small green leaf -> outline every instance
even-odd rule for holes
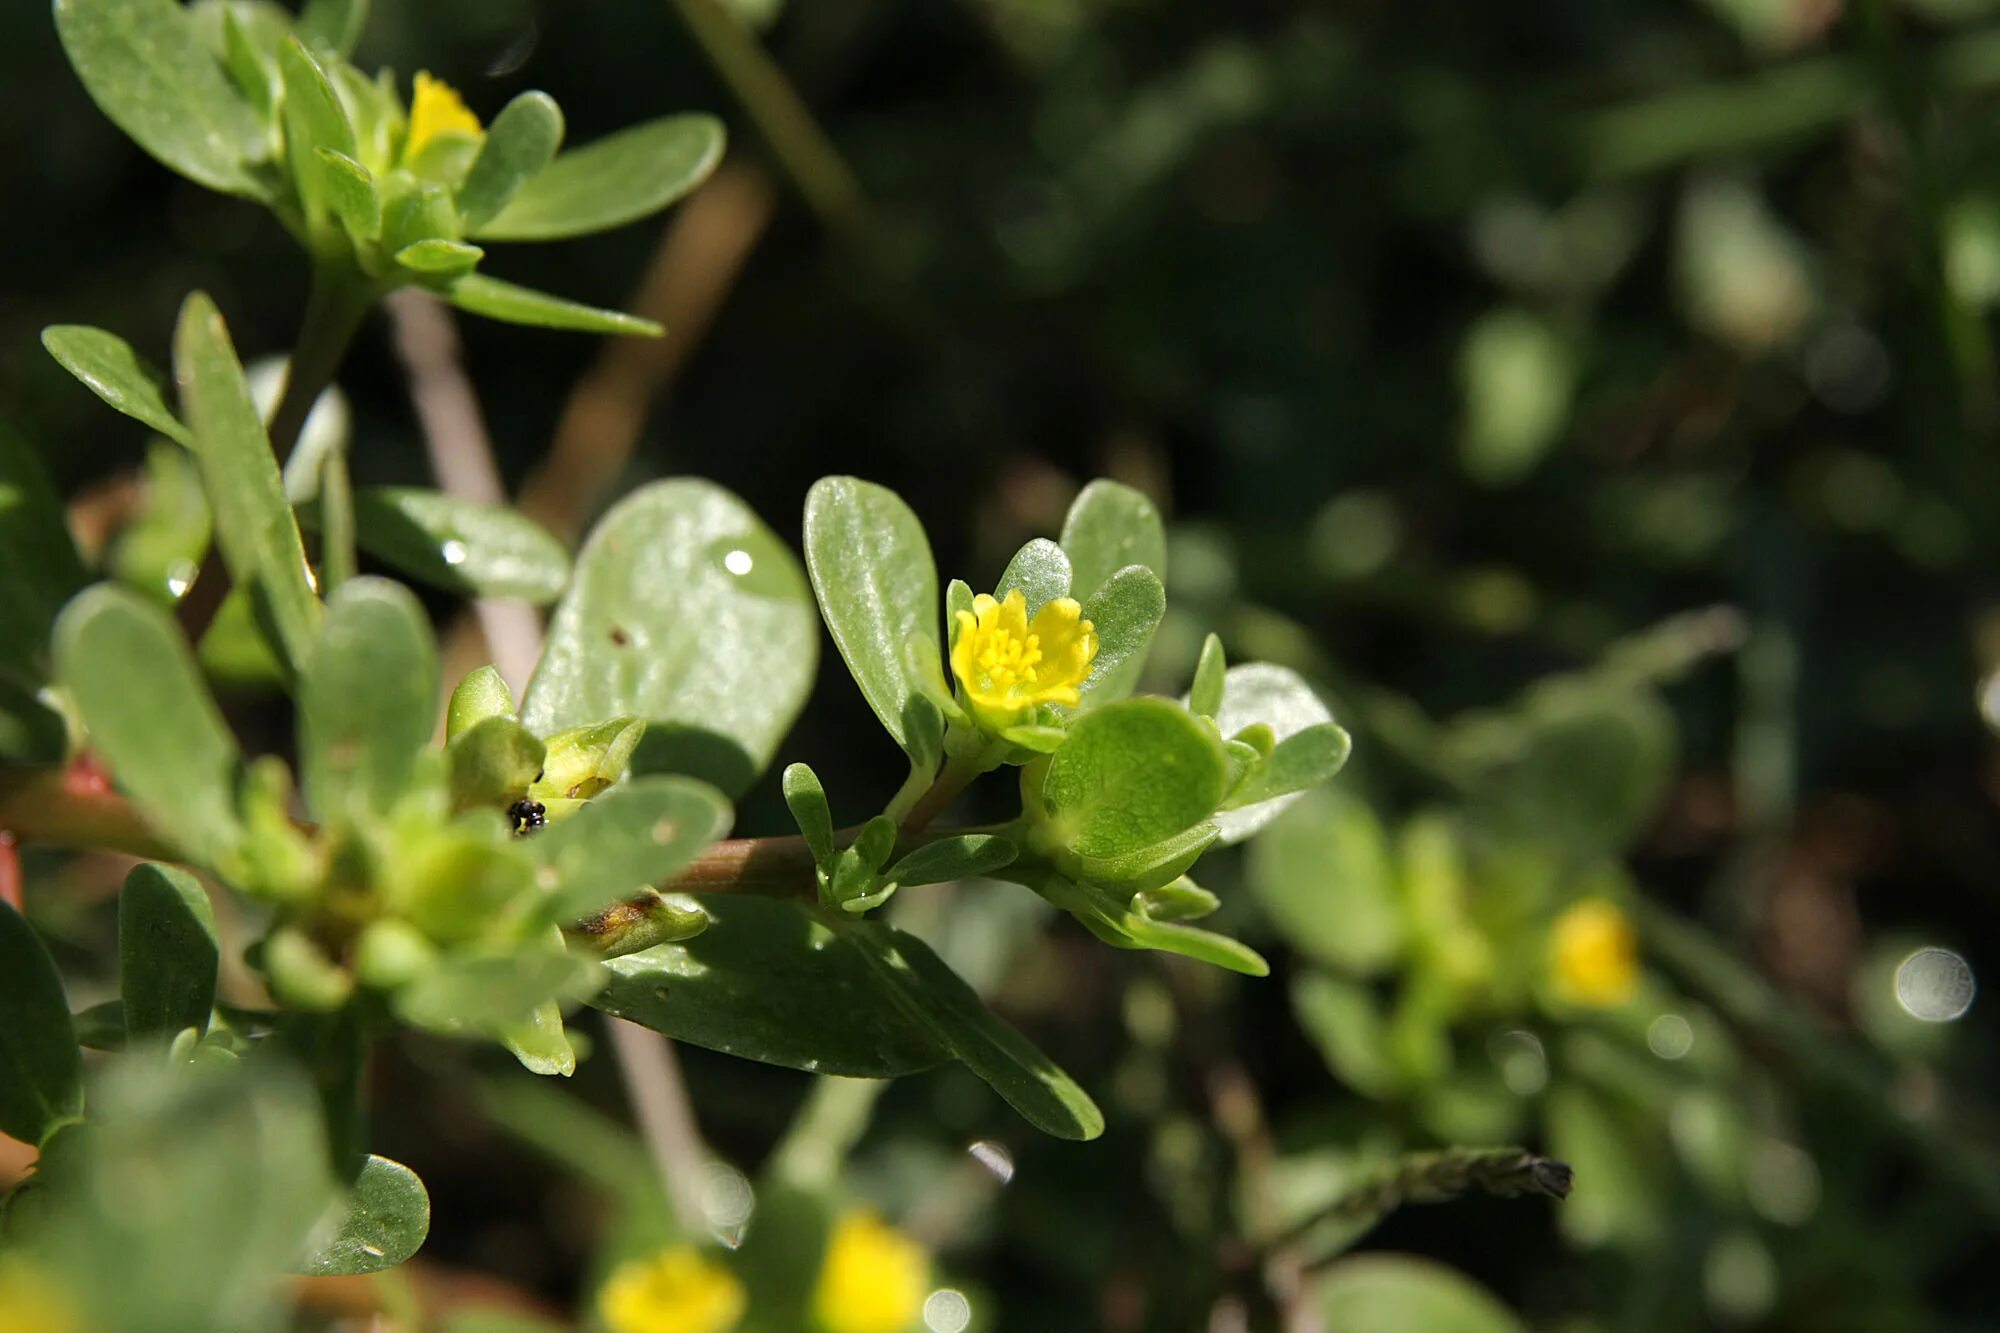
[[[1072,594],[1085,601],[1114,574],[1130,565],[1144,565],[1164,584],[1166,569],[1166,544],[1163,523],[1153,502],[1134,489],[1108,480],[1096,480],[1087,485],[1073,502],[1064,523],[1060,543],[1072,566]]]
[[[1090,673],[1081,688],[1087,703],[1093,706],[1123,698],[1133,691],[1143,668],[1154,633],[1165,613],[1165,591],[1157,575],[1143,566],[1128,566],[1107,578],[1083,604],[1083,617],[1092,623],[1100,645]]]
[[[1352,747],[1348,732],[1331,721],[1301,729],[1277,743],[1270,753],[1252,766],[1242,785],[1232,791],[1225,809],[1234,809],[1247,807],[1310,789],[1332,778],[1344,766]]]
[[[745,1058],[809,1071],[852,1077],[895,1077],[934,1067],[950,1057],[928,1028],[900,1007],[883,1003],[871,966],[846,943],[848,932],[832,933],[795,904],[770,899],[721,896],[707,902],[715,924],[698,937],[609,960],[611,979],[592,1006],[685,1042]]]
[[[319,151],[353,160],[357,154],[356,135],[345,110],[324,70],[296,36],[280,45],[278,59],[283,92],[282,118],[287,158],[310,224],[331,208],[335,193],[351,192],[351,181],[336,182],[333,178],[344,174],[339,167],[321,156]]]
[[[454,689],[448,704],[446,738],[449,743],[482,722],[498,717],[515,718],[517,712],[512,694],[496,667],[490,664],[468,672]]]
[[[188,10],[174,0],[55,0],[55,24],[65,52],[89,94],[108,118],[161,163],[208,188],[265,202],[274,197],[272,189],[252,168],[262,130],[252,105],[242,97],[202,39]]]
[[[512,509],[459,498],[424,488],[376,487],[359,489],[354,496],[357,533],[362,549],[406,575],[451,592],[472,596],[516,599],[544,606],[560,596],[570,577],[568,549],[543,527]]]
[[[1019,589],[1023,592],[1028,616],[1032,617],[1046,603],[1072,595],[1072,573],[1069,559],[1055,543],[1043,538],[1036,538],[1023,545],[1008,564],[995,588],[995,597],[1004,600],[1009,591]]]
[[[656,322],[624,313],[589,306],[473,272],[452,282],[443,292],[452,304],[468,312],[505,322],[571,331],[656,337],[665,332]]]
[[[394,258],[399,265],[416,273],[430,277],[468,272],[485,256],[481,247],[467,243],[434,237],[415,242],[396,251]]]
[[[195,293],[184,303],[175,337],[176,376],[213,514],[217,541],[232,576],[254,589],[259,621],[279,656],[295,674],[303,665],[317,630],[321,609],[309,584],[303,544],[269,442],[219,312],[205,294]]]
[[[1016,845],[1006,838],[993,835],[967,834],[937,840],[915,850],[884,871],[885,878],[906,886],[926,885],[987,875],[1011,863],[1019,853]]]
[[[838,476],[821,479],[808,494],[804,522],[804,544],[808,569],[826,625],[868,703],[898,745],[910,752],[905,714],[915,688],[903,664],[909,641],[925,639],[936,646],[937,574],[927,537],[919,520],[893,491],[855,478]]]
[[[1226,660],[1220,637],[1212,633],[1206,637],[1200,653],[1188,701],[1191,711],[1203,716],[1213,718],[1220,708],[1224,692]]]
[[[1077,856],[1075,868],[1079,876],[1100,885],[1113,886],[1127,892],[1136,892],[1168,884],[1188,870],[1216,840],[1218,832],[1213,819],[1205,819],[1180,832],[1140,848],[1099,856]]]
[[[459,810],[506,804],[526,790],[544,770],[547,747],[510,716],[495,714],[453,737],[448,743],[449,782],[453,808]]]
[[[1084,857],[1110,857],[1151,847],[1203,823],[1223,799],[1229,767],[1221,745],[1193,715],[1169,700],[1139,697],[1109,705],[1079,718],[1063,747],[1052,757],[1039,795],[1059,842]]]
[[[237,745],[199,676],[180,630],[166,612],[132,592],[99,584],[76,596],[56,625],[54,650],[57,676],[70,693],[98,753],[149,824],[201,862],[211,865],[241,838],[233,794],[240,763]]]
[[[1269,974],[1269,965],[1262,956],[1237,940],[1203,929],[1153,918],[1137,910],[1117,892],[1087,881],[1072,880],[1058,875],[1043,878],[1032,887],[1045,898],[1069,913],[1094,934],[1113,947],[1171,952],[1245,975],[1263,977]]]
[[[365,25],[369,7],[368,0],[306,0],[296,24],[297,35],[313,47],[330,50],[342,57],[351,54]]]
[[[449,190],[441,184],[430,181],[419,181],[399,171],[388,176],[382,181],[383,199],[382,246],[392,253],[426,240],[437,239],[457,239],[458,221]]]
[[[1433,1260],[1396,1254],[1374,1253],[1345,1260],[1327,1269],[1311,1288],[1311,1302],[1328,1330],[1421,1330],[1425,1333],[1527,1333],[1527,1325],[1489,1292],[1459,1272]]]
[[[529,91],[514,97],[488,126],[482,143],[456,198],[463,225],[475,231],[497,216],[528,181],[548,167],[564,138],[564,118],[555,100],[540,91]]]
[[[47,352],[74,377],[115,410],[184,445],[192,444],[189,431],[166,403],[164,373],[140,356],[125,340],[105,330],[83,325],[54,325],[44,329],[40,338]]]
[[[569,1077],[575,1073],[576,1053],[566,1031],[560,1003],[552,1000],[537,1006],[527,1022],[504,1026],[498,1032],[500,1040],[527,1070],[542,1077]]]
[[[0,1132],[34,1146],[43,1143],[57,1129],[80,1118],[83,1110],[80,1052],[58,972],[52,959],[24,918],[7,903],[0,900]]]
[[[1392,1057],[1386,1025],[1372,994],[1366,986],[1319,971],[1306,971],[1295,978],[1289,995],[1299,1026],[1316,1047],[1334,1075],[1363,1096],[1381,1099],[1394,1096],[1402,1086],[1403,1076]]]
[[[219,949],[212,906],[198,880],[178,868],[148,863],[137,866],[126,877],[119,901],[119,989],[129,1038],[169,1037],[187,1027],[199,1034],[208,1030],[219,967]]]
[[[408,787],[419,753],[428,746],[436,723],[440,668],[427,617],[408,589],[387,580],[365,576],[343,584],[330,601],[323,632],[308,662],[300,692],[299,752],[302,785],[308,807],[323,822],[385,813]]]
[[[1268,727],[1275,742],[1271,759],[1288,740],[1311,728],[1334,722],[1331,713],[1297,673],[1283,666],[1255,663],[1227,668],[1221,704],[1214,717],[1223,736],[1236,736],[1255,726]],[[1278,816],[1296,797],[1296,793],[1222,811],[1217,816],[1225,845],[1241,842]],[[1301,744],[1285,765],[1285,771],[1296,775],[1323,771],[1329,760],[1336,771],[1346,755],[1345,735],[1322,732]],[[1258,783],[1261,777],[1253,771],[1248,781]]]
[[[565,922],[584,917],[648,887],[662,884],[688,865],[702,850],[727,832],[733,813],[728,802],[707,784],[680,776],[637,777],[590,801],[568,819],[541,831],[527,843],[541,869],[538,880],[552,895],[546,910],[553,919]]]
[[[1158,922],[1176,922],[1203,918],[1218,910],[1221,904],[1216,895],[1183,876],[1166,885],[1141,891],[1133,896],[1131,907],[1133,911]]]
[[[538,1007],[552,1000],[563,1003],[589,999],[603,983],[600,964],[558,951],[528,953],[448,955],[439,965],[394,995],[391,1007],[402,1020],[414,1026],[447,1035],[496,1034],[531,1021]]]
[[[483,239],[532,241],[560,239],[609,229],[654,213],[684,196],[705,180],[720,160],[725,136],[720,122],[707,115],[677,115],[641,124],[561,155],[522,185],[498,215],[473,231]]]
[[[1104,1132],[1103,1114],[1084,1090],[1044,1053],[986,1007],[968,985],[916,937],[873,922],[854,922],[840,932],[867,963],[880,990],[1028,1120],[1046,1134],[1073,1140],[1092,1140]]]
[[[424,1184],[410,1168],[387,1158],[371,1155],[364,1162],[346,1194],[320,1226],[298,1271],[311,1276],[336,1276],[375,1273],[402,1263],[417,1253],[427,1235],[430,1222],[430,1201]]]
[[[944,602],[947,637],[947,646],[956,639],[960,613],[971,614],[974,606],[975,595],[968,584],[960,579],[951,579],[947,585]]]
[[[629,716],[620,716],[601,723],[566,729],[545,736],[546,757],[543,772],[528,793],[537,799],[588,800],[625,776],[638,746],[647,731],[646,722]]]
[[[834,858],[834,828],[829,804],[822,785],[810,767],[803,763],[793,763],[784,770],[782,777],[783,797],[819,867],[825,870]]]
[[[546,651],[523,700],[523,722],[540,734],[625,713],[644,718],[649,728],[634,764],[638,772],[680,771],[709,781],[731,797],[744,791],[767,764],[807,697],[814,679],[818,639],[809,589],[795,557],[740,499],[709,483],[678,478],[641,487],[612,508],[598,524],[577,560],[575,577],[553,617]]]
[[[316,149],[322,164],[320,178],[328,205],[357,242],[371,241],[380,236],[383,224],[382,202],[372,174],[361,164],[346,154],[324,147]]]

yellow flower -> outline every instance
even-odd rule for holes
[[[68,1295],[24,1261],[0,1261],[0,1333],[79,1333],[83,1326],[75,1305]]]
[[[1023,593],[1015,588],[1001,601],[983,593],[974,599],[973,610],[957,612],[957,637],[951,651],[951,667],[976,710],[997,725],[1007,725],[1026,709],[1044,703],[1074,706],[1080,701],[1079,689],[1099,648],[1093,624],[1081,618],[1081,606],[1071,598],[1054,599],[1041,607],[1030,623]]]
[[[480,121],[467,107],[458,92],[449,85],[424,71],[415,75],[408,128],[403,150],[404,162],[412,161],[434,139],[450,133],[478,139],[483,133]]]
[[[1573,1003],[1610,1009],[1626,1003],[1636,990],[1639,970],[1635,932],[1625,915],[1610,901],[1597,896],[1577,901],[1554,922],[1549,945],[1556,993]]]
[[[914,1240],[863,1209],[842,1215],[833,1228],[814,1294],[814,1312],[822,1333],[899,1333],[915,1320],[925,1300],[929,1270],[928,1256]]]
[[[689,1245],[672,1246],[650,1259],[629,1261],[616,1269],[600,1291],[598,1301],[599,1316],[612,1333],[726,1333],[737,1325],[745,1310],[745,1294],[736,1277]]]

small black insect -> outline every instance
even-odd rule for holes
[[[507,813],[517,835],[524,835],[532,830],[547,824],[546,807],[541,803],[524,797],[514,802],[508,809]]]

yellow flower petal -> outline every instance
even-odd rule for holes
[[[669,1248],[649,1259],[631,1261],[617,1268],[598,1293],[598,1313],[610,1333],[727,1333],[738,1324],[746,1308],[745,1290],[732,1274],[693,1247],[682,1245]]]
[[[814,1295],[814,1313],[822,1333],[900,1333],[918,1317],[928,1289],[929,1257],[915,1241],[867,1211],[852,1211],[840,1217],[832,1231]]]
[[[1046,703],[1074,706],[1081,700],[1079,691],[1099,648],[1093,625],[1082,618],[1080,604],[1067,597],[1046,603],[1029,623],[1024,593],[1015,588],[1002,601],[983,594],[975,597],[972,610],[957,612],[957,632],[951,655],[952,670],[976,711],[994,725],[1006,725],[1028,709]]]
[[[458,92],[449,85],[424,71],[415,75],[408,128],[402,155],[405,162],[413,160],[432,141],[442,135],[455,134],[478,138],[483,134],[481,123],[468,108]]]
[[[1614,1008],[1627,1002],[1637,990],[1639,968],[1636,935],[1628,919],[1615,904],[1599,896],[1577,901],[1555,921],[1550,938],[1552,977],[1557,994],[1574,1003],[1599,1008]]]

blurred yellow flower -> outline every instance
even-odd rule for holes
[[[735,1276],[690,1245],[672,1246],[651,1258],[627,1262],[614,1271],[598,1295],[599,1316],[612,1333],[727,1333],[736,1326],[745,1311],[745,1292]]]
[[[24,1261],[0,1261],[0,1333],[79,1333],[84,1326],[75,1304],[66,1293]]]
[[[442,135],[455,134],[478,138],[483,132],[480,121],[467,107],[459,93],[449,85],[425,72],[415,74],[408,129],[403,150],[403,161],[411,161],[431,142]]]
[[[1075,706],[1080,700],[1079,689],[1099,648],[1092,622],[1082,619],[1080,605],[1072,598],[1050,600],[1028,621],[1024,593],[1015,588],[1001,601],[983,593],[975,598],[972,611],[957,612],[957,637],[950,654],[953,671],[977,711],[1004,724],[1022,711],[1041,702]]]
[[[913,1239],[863,1209],[844,1214],[834,1226],[815,1291],[814,1312],[822,1333],[899,1333],[916,1319],[925,1300],[929,1270],[929,1257]]]
[[[1583,1005],[1607,1008],[1623,1005],[1636,991],[1639,970],[1636,935],[1627,917],[1610,900],[1591,896],[1572,905],[1555,921],[1550,938],[1551,964],[1555,989],[1562,998]]]

